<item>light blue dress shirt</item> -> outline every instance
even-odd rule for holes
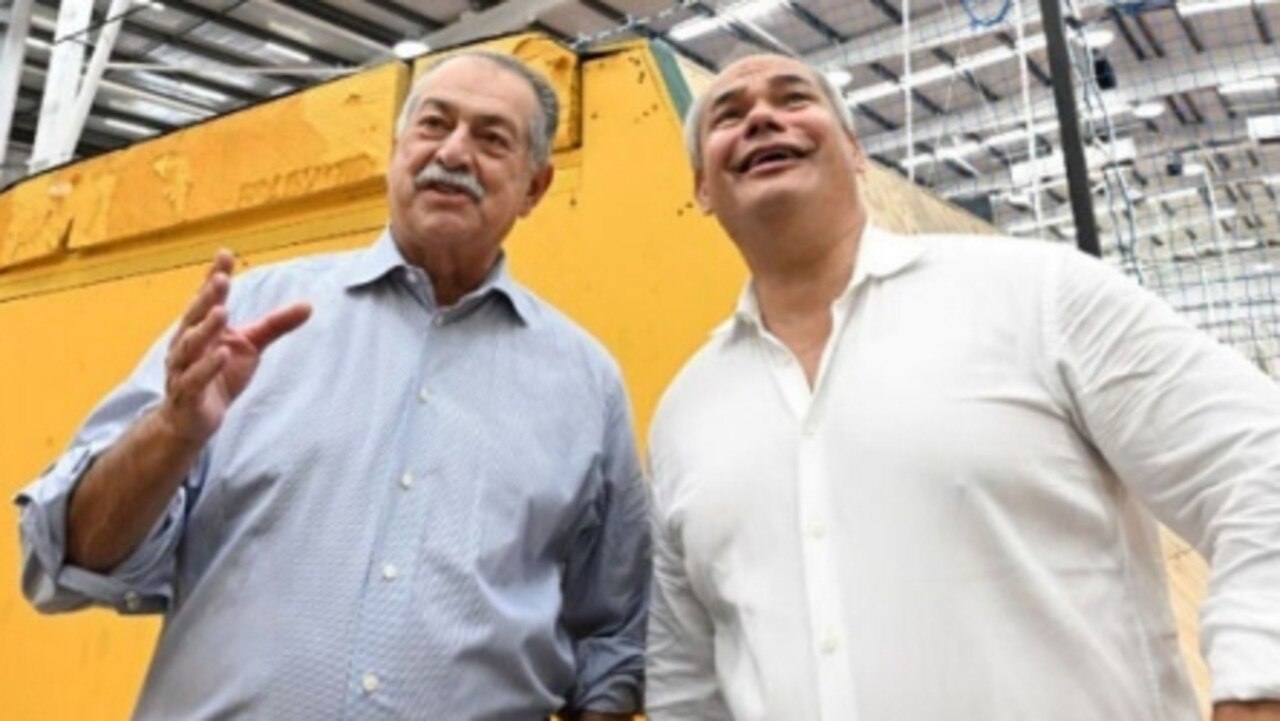
[[[250,272],[235,281],[229,305],[232,324],[247,322],[286,303],[307,299],[315,308],[310,321],[272,347],[150,537],[114,571],[102,576],[64,562],[68,496],[90,462],[162,398],[167,337],[155,345],[132,376],[93,412],[67,451],[42,478],[20,493],[24,593],[44,612],[104,604],[125,613],[165,613],[163,630],[135,714],[135,719],[452,719],[529,721],[563,708],[623,712],[638,709],[642,693],[644,631],[650,569],[646,492],[637,462],[625,393],[617,367],[602,347],[566,318],[511,280],[500,261],[483,286],[448,309],[436,308],[428,275],[405,262],[388,231],[373,246],[357,252],[309,258]]]

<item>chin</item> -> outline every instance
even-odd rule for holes
[[[737,200],[737,205],[747,211],[757,213],[792,209],[813,201],[819,197],[818,189],[779,184],[772,187],[762,187],[753,189],[749,192],[740,194]]]

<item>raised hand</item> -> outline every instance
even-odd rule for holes
[[[298,303],[276,310],[254,322],[239,328],[229,328],[226,304],[235,259],[223,249],[216,256],[199,291],[184,314],[171,341],[166,362],[166,393],[158,417],[176,437],[201,445],[217,430],[231,404],[246,388],[258,366],[262,354],[274,341],[303,324],[310,316],[310,305]]]

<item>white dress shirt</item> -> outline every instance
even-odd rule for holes
[[[1216,700],[1280,698],[1280,389],[1237,354],[1189,327],[1162,302],[1095,260],[1060,245],[971,237],[898,237],[867,226],[851,284],[832,305],[833,327],[812,391],[796,359],[763,325],[750,287],[735,314],[690,361],[667,391],[653,423],[651,447],[655,492],[656,583],[651,611],[648,708],[652,720],[999,721],[1189,721],[1199,714],[1179,652],[1154,522],[1148,511],[1196,546],[1214,568],[1203,613],[1203,642]]]

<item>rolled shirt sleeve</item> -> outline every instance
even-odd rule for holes
[[[124,614],[164,612],[172,597],[172,578],[175,551],[182,533],[188,490],[181,487],[150,534],[133,553],[108,573],[96,573],[66,562],[67,516],[70,497],[92,463],[162,399],[164,377],[163,362],[167,345],[167,333],[151,350],[128,380],[113,392],[90,414],[67,450],[40,478],[18,493],[14,500],[20,509],[21,581],[24,594],[38,610],[48,613],[70,611],[92,605],[111,607]]]
[[[1280,699],[1280,388],[1238,354],[1191,327],[1159,299],[1092,259],[1073,253],[1066,255],[1047,307],[1056,315],[1047,324],[1059,376],[1064,380],[1080,425],[1123,482],[1167,525],[1198,549],[1211,565],[1209,590],[1202,608],[1202,649],[1211,672],[1213,701]]]
[[[576,537],[565,569],[562,620],[574,642],[578,678],[566,704],[570,710],[610,713],[639,713],[643,697],[645,636],[650,580],[650,540],[648,526],[648,493],[636,455],[631,423],[624,393],[619,382],[609,398],[603,452],[598,467],[600,484],[589,517]]]

